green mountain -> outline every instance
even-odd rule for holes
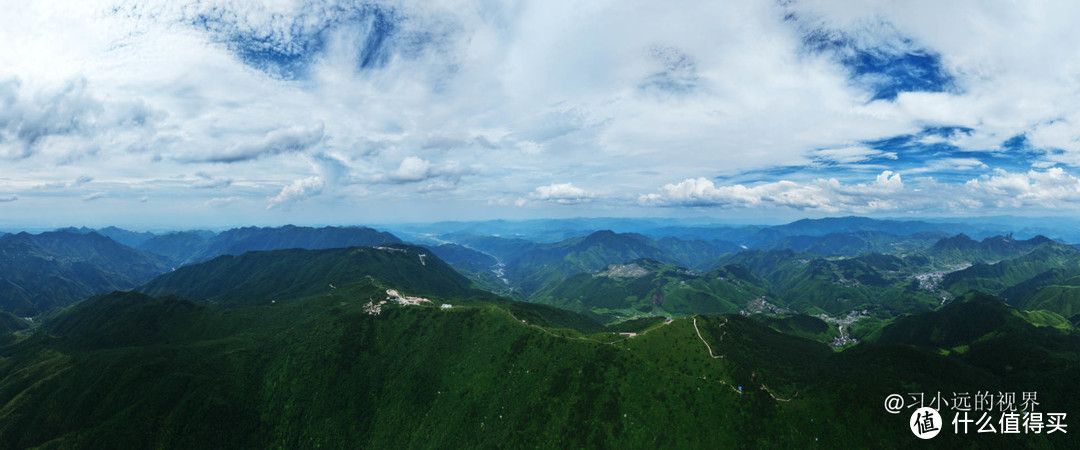
[[[514,287],[518,289],[525,295],[532,295],[545,287],[550,286],[571,275],[596,271],[614,263],[624,263],[644,258],[665,260],[665,252],[648,238],[642,235],[626,233],[618,234],[611,231],[598,231],[587,236],[565,240],[558,243],[538,245],[506,262],[506,276]]]
[[[769,295],[766,283],[743,266],[729,265],[704,273],[649,259],[641,259],[625,264],[610,264],[601,271],[574,275],[534,296],[535,301],[596,316],[604,322],[621,321],[637,316],[677,316],[695,314],[710,314],[738,312],[754,300],[763,301]]]
[[[1080,260],[1080,251],[1068,246],[1051,242],[1040,245],[1030,252],[1021,256],[991,264],[976,264],[965,269],[949,273],[942,278],[941,287],[957,295],[972,291],[997,294],[1011,287],[1017,285],[1052,269],[1077,265]]]
[[[782,333],[821,342],[829,342],[840,335],[838,327],[819,318],[810,316],[804,314],[784,315],[756,314],[750,317],[775,330]]]
[[[910,277],[917,269],[903,259],[894,256],[875,254],[867,254],[856,257],[839,259],[816,259],[806,262],[801,269],[791,272],[777,281],[778,295],[786,300],[789,307],[797,311],[815,313],[821,310],[833,314],[854,310],[886,311],[887,315],[928,310],[940,304],[940,297],[936,291],[921,288],[919,281]]]
[[[989,237],[980,241],[976,241],[961,233],[952,237],[941,239],[932,246],[924,251],[923,255],[931,259],[934,264],[943,265],[965,263],[975,264],[982,263],[991,263],[1024,255],[1042,246],[1054,245],[1054,241],[1041,235],[1025,240],[1016,240],[1011,235]]]
[[[0,346],[8,344],[15,340],[15,332],[24,330],[30,327],[29,325],[25,320],[5,311],[0,311]]]
[[[1076,371],[1080,350],[1078,335],[1014,319],[1016,311],[997,303],[961,302],[885,326],[879,339],[841,352],[738,315],[678,318],[649,324],[631,339],[598,328],[586,318],[540,305],[481,300],[452,300],[453,308],[387,305],[372,315],[365,299],[381,295],[382,281],[364,278],[339,289],[306,298],[223,309],[175,298],[154,298],[131,292],[96,297],[52,316],[31,337],[0,348],[0,441],[13,448],[146,447],[419,447],[435,445],[474,447],[817,447],[905,447],[924,443],[909,432],[906,415],[885,413],[881,401],[890,394],[915,392],[1038,391],[1041,412],[1074,411],[1080,400]],[[943,432],[931,445],[943,447],[1024,446],[1034,448],[1073,447],[1069,435],[955,435]],[[791,323],[811,330],[805,318]],[[958,326],[961,332],[939,334]]]
[[[745,266],[768,282],[768,287],[774,294],[778,304],[793,311],[815,315],[826,313],[834,315],[854,310],[867,310],[872,314],[889,317],[895,314],[925,311],[941,304],[941,293],[935,286],[921,284],[916,275],[928,269],[914,259],[871,253],[853,257],[824,258],[810,253],[799,253],[789,250],[747,251],[725,258],[726,262]]]
[[[474,282],[478,288],[502,295],[509,295],[513,293],[509,281],[504,276],[503,266],[494,256],[456,244],[443,244],[435,246],[427,246],[429,250],[441,259],[449,264],[456,270]]]
[[[1042,409],[1051,408],[1060,411],[1070,411],[1080,407],[1080,387],[1077,369],[1080,365],[1080,334],[1070,327],[1066,330],[1040,323],[1027,313],[1013,308],[995,298],[983,295],[976,295],[968,299],[950,304],[938,311],[905,317],[882,329],[876,341],[882,344],[902,344],[935,351],[984,370],[1001,379],[1018,391],[1023,387],[1038,387],[1040,398],[1047,392],[1053,392],[1055,406],[1042,405]]]
[[[25,232],[0,236],[0,309],[21,316],[31,316],[59,306],[64,306],[93,295],[120,289],[130,289],[169,269],[164,258],[124,246],[96,233],[83,234],[64,232],[50,232],[33,235]]]
[[[1028,279],[1001,292],[1000,296],[1010,304],[1018,308],[1031,311],[1042,310],[1053,312],[1074,320],[1080,317],[1080,259],[1067,261],[1063,267],[1048,270]]]
[[[297,249],[249,252],[239,256],[225,255],[203,263],[183,267],[154,279],[137,289],[153,296],[174,295],[207,303],[233,306],[242,304],[267,303],[271,301],[322,294],[333,291],[336,287],[373,277],[382,281],[390,288],[409,287],[401,294],[438,297],[465,297],[476,294],[467,279],[426,249],[399,244],[380,247],[354,247],[337,249],[311,250]]]

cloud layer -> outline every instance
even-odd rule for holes
[[[0,213],[3,226],[46,223],[79,224],[101,217],[121,224],[186,226],[292,222],[333,223],[575,215],[696,214],[731,210],[793,214],[990,214],[1038,211],[1077,214],[1076,177],[1080,154],[1080,35],[1073,5],[1026,2],[748,2],[497,2],[452,0],[436,2],[373,1],[275,2],[121,0],[100,2],[26,2],[5,11],[0,25],[0,164]]]

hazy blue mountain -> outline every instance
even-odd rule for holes
[[[460,245],[477,250],[495,257],[500,260],[505,261],[518,257],[541,247],[541,244],[528,240],[517,238],[509,238],[500,236],[480,235],[463,233],[461,234],[453,234],[443,235],[441,238]]]
[[[430,251],[447,263],[455,266],[465,264],[472,266],[490,269],[494,268],[498,263],[497,259],[492,256],[485,253],[455,244],[445,244],[436,246],[426,246]]]
[[[812,236],[804,235],[784,237],[761,245],[757,248],[764,250],[780,250],[787,249],[799,252],[806,252],[826,256],[853,256],[865,253],[907,254],[931,246],[948,235],[944,232],[928,231],[900,236],[878,231],[856,231]]]
[[[113,226],[103,228],[95,229],[84,227],[77,228],[73,227],[64,228],[57,230],[80,234],[87,234],[91,232],[95,232],[101,235],[108,237],[113,240],[128,247],[137,248],[144,242],[157,236],[150,232],[136,232],[123,229]]]
[[[603,230],[581,237],[569,239],[553,244],[536,245],[505,261],[506,276],[514,287],[530,295],[571,275],[599,270],[613,263],[622,263],[644,258],[660,260],[669,260],[664,251],[646,236],[630,233],[615,233],[609,230]]]
[[[370,246],[402,242],[395,235],[365,227],[330,227],[316,228],[287,225],[282,227],[269,228],[253,227],[238,228],[225,231],[208,238],[197,232],[187,232],[167,234],[146,242],[140,247],[172,258],[176,265],[181,265],[204,261],[222,255],[237,255],[250,251],[285,249],[295,248],[310,249],[342,248],[356,246]]]
[[[207,239],[195,232],[188,231],[186,232],[176,232],[159,235],[147,240],[138,246],[138,248],[164,256],[170,259],[174,265],[180,265],[191,260],[197,252],[199,252],[205,246]]]
[[[951,237],[941,239],[922,253],[938,264],[975,263],[990,263],[1023,255],[1041,246],[1054,243],[1054,241],[1041,235],[1025,240],[1014,239],[1012,234],[989,237],[980,241],[976,241],[962,233]]]
[[[656,239],[655,244],[665,252],[665,259],[686,267],[702,270],[707,270],[713,268],[710,264],[722,255],[736,253],[743,250],[740,246],[727,241],[719,240],[708,241],[697,239],[683,239],[669,236]]]
[[[130,289],[169,269],[166,258],[127,247],[95,232],[84,234],[65,232],[47,232],[36,235],[27,233],[11,234],[0,237],[0,309],[22,316],[29,316],[78,301],[92,295],[119,289]]]
[[[767,227],[747,239],[747,246],[756,247],[791,236],[821,236],[838,233],[873,232],[901,236],[905,236],[923,232],[943,232],[954,234],[964,231],[965,227],[961,224],[949,224],[915,221],[883,220],[852,216],[816,219],[803,219],[783,225]]]

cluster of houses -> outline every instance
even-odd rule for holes
[[[370,302],[364,305],[364,312],[371,315],[377,315],[381,313],[382,306],[390,302],[395,302],[404,305],[417,306],[425,303],[432,304],[431,300],[422,297],[406,296],[400,294],[397,290],[391,289],[386,289],[387,299],[376,303]],[[452,308],[452,304],[441,304],[441,309],[447,309]]]
[[[386,292],[388,296],[387,301],[392,301],[397,302],[403,305],[419,305],[423,303],[432,303],[429,299],[420,297],[406,296],[401,295],[399,292],[393,289],[388,289]]]

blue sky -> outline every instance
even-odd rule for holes
[[[17,2],[0,19],[0,228],[115,224],[138,228],[218,227],[254,224],[342,224],[475,219],[600,216],[800,218],[854,214],[876,216],[1078,215],[1080,199],[1080,31],[1073,26],[1076,6],[1068,2],[803,1],[761,2],[528,1],[328,2],[207,0],[201,1]]]

